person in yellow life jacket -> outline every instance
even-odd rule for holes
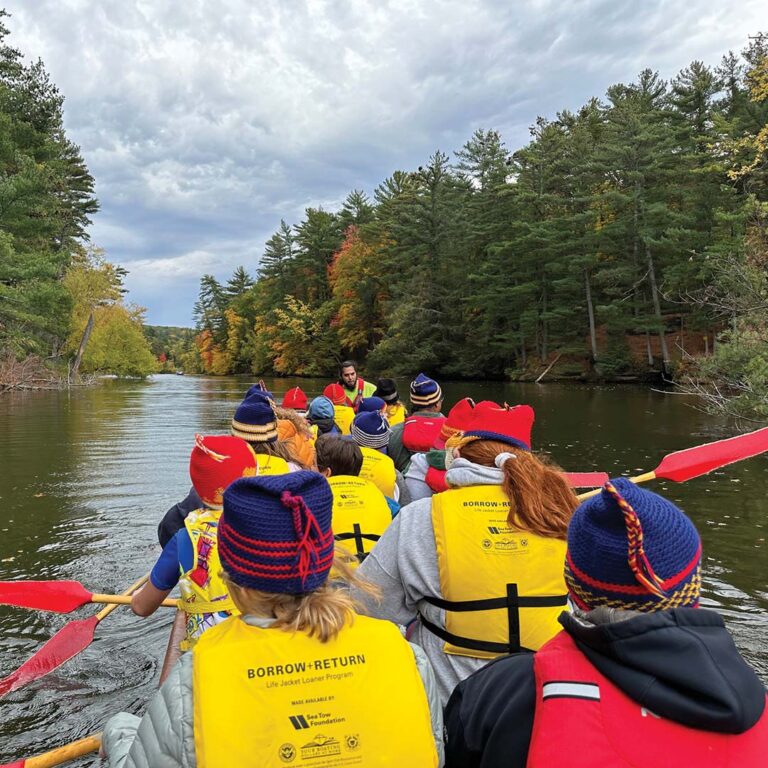
[[[452,489],[414,502],[395,518],[358,571],[361,577],[378,586],[384,596],[380,602],[368,601],[369,614],[405,625],[418,616],[412,638],[425,649],[435,669],[442,696],[446,700],[457,683],[496,656],[526,649],[535,650],[558,631],[557,616],[567,602],[562,570],[567,523],[578,501],[562,474],[529,451],[534,413],[528,405],[511,408],[486,409],[474,415],[462,436],[450,439],[446,445],[453,448],[446,478]]]
[[[357,412],[360,401],[364,398],[372,396],[376,388],[373,383],[364,381],[357,373],[357,364],[351,360],[346,360],[340,364],[338,384],[344,389],[347,400],[347,404]]]
[[[378,397],[385,401],[386,405],[386,410],[384,414],[388,421],[391,427],[403,423],[408,414],[404,405],[400,400],[397,390],[395,381],[390,378],[378,378],[376,385],[376,389],[373,394],[374,397]]]
[[[353,441],[330,435],[318,437],[317,446],[318,471],[328,479],[334,495],[333,516],[333,529],[336,540],[361,563],[388,526],[399,507],[391,508],[389,501],[373,483],[359,476],[363,463],[361,448]]]
[[[189,473],[194,487],[204,506],[186,516],[183,528],[177,532],[164,548],[150,574],[149,581],[131,597],[131,608],[139,616],[150,616],[178,583],[182,597],[180,608],[186,612],[186,636],[182,650],[190,648],[205,630],[223,621],[235,610],[220,575],[221,568],[217,548],[217,529],[223,503],[223,493],[230,483],[244,476],[255,476],[257,472],[257,457],[248,444],[240,438],[227,436],[204,436],[197,434],[191,455]]]
[[[111,768],[163,765],[169,768],[257,768],[282,765],[377,766],[434,768],[442,763],[442,714],[432,671],[422,651],[408,643],[394,624],[359,615],[348,590],[328,585],[332,565],[351,583],[357,583],[353,573],[335,555],[331,523],[333,495],[326,479],[316,472],[302,471],[283,475],[240,479],[227,488],[218,534],[219,553],[225,581],[240,613],[204,633],[190,654],[184,654],[151,702],[143,719],[121,712],[106,722],[101,745]]]
[[[306,418],[307,408],[307,397],[300,387],[294,387],[286,392],[281,406],[274,409],[277,419],[278,441],[288,444],[294,456],[298,458],[303,467],[311,469],[315,468],[314,434],[309,423]]]
[[[348,435],[355,415],[355,411],[351,406],[347,397],[341,385],[333,383],[326,386],[323,391],[323,395],[329,399],[334,405],[334,421],[343,434]]]
[[[308,409],[307,418],[315,434],[315,438],[325,434],[336,434],[340,435],[341,431],[334,421],[334,405],[326,396],[322,395],[313,399]]]

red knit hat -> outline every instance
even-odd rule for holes
[[[480,439],[502,442],[530,452],[531,438],[531,432],[535,417],[533,409],[527,405],[519,405],[514,407],[507,406],[496,408],[489,407],[475,408],[471,420],[464,432],[462,442]]]
[[[434,443],[434,448],[444,450],[446,441],[452,436],[466,429],[470,422],[475,405],[474,401],[470,398],[466,397],[455,404],[450,410],[446,419],[443,423],[439,434]]]
[[[195,444],[190,459],[190,476],[194,489],[207,507],[221,508],[223,504],[223,494],[227,487],[235,480],[245,476],[255,476],[257,472],[257,459],[254,452],[245,440],[232,436],[205,436],[195,434]]]
[[[323,391],[323,395],[330,399],[334,405],[348,405],[350,404],[343,388],[340,384],[336,383],[328,384]]]
[[[282,406],[285,408],[293,409],[302,411],[306,411],[308,404],[307,396],[301,388],[297,386],[287,391],[283,397]]]

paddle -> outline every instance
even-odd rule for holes
[[[39,755],[6,764],[0,765],[0,768],[50,768],[98,750],[101,744],[101,734],[95,734],[75,741]]]
[[[0,680],[0,697],[29,683],[49,673],[86,648],[92,642],[97,624],[117,608],[117,603],[108,606],[90,618],[68,622],[32,656],[11,674]],[[128,596],[148,580],[148,573],[133,584],[122,594]]]
[[[749,433],[689,448],[666,455],[656,469],[628,479],[634,483],[640,483],[655,479],[663,479],[675,482],[683,482],[736,462],[756,456],[768,450],[768,426]],[[581,501],[598,494],[601,488],[577,496]]]
[[[131,604],[131,595],[116,595],[92,593],[77,581],[61,581],[0,581],[0,604],[11,605],[25,608],[67,613],[90,603],[102,603],[124,605]],[[162,605],[168,607],[177,607],[177,601],[173,599],[163,600]]]
[[[604,472],[582,472],[580,473],[566,472],[564,474],[569,485],[573,488],[595,488],[601,486],[610,479],[608,474]]]

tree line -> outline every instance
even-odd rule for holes
[[[94,194],[94,181],[77,146],[67,137],[63,124],[63,98],[40,62],[26,63],[20,51],[8,45],[7,13],[0,8],[0,361],[0,373],[17,370],[15,362],[34,355],[55,368],[143,376],[155,369],[155,361],[142,330],[143,310],[124,303],[123,270],[108,262],[101,251],[90,246],[87,228],[99,206]],[[9,389],[15,382],[2,381]]]
[[[495,129],[480,129],[451,157],[439,150],[414,171],[396,171],[369,195],[355,189],[336,212],[309,207],[299,224],[282,223],[266,244],[253,276],[241,266],[225,284],[205,274],[195,309],[198,369],[210,373],[268,372],[311,375],[332,373],[337,359],[351,356],[366,361],[369,369],[406,373],[423,368],[444,376],[526,376],[559,357],[559,372],[610,377],[651,371],[672,374],[691,365],[689,357],[712,356],[737,331],[733,316],[711,301],[713,289],[733,267],[755,258],[748,243],[764,231],[767,104],[764,84],[768,39],[758,34],[740,56],[730,53],[715,68],[695,60],[668,83],[648,68],[633,83],[611,85],[603,99],[592,98],[581,108],[534,121],[527,146],[511,152]]]

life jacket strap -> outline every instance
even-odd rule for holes
[[[374,534],[363,533],[359,524],[354,522],[352,532],[346,532],[335,534],[335,539],[339,541],[354,539],[356,548],[356,555],[361,563],[368,555],[364,548],[364,540],[376,542],[380,539],[380,535]]]

